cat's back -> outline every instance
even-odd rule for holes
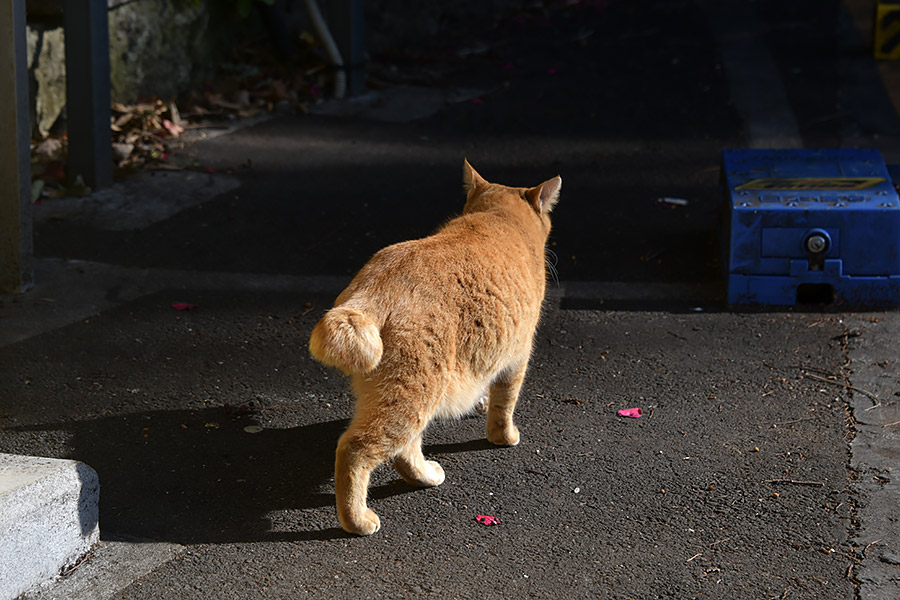
[[[427,237],[391,245],[377,252],[360,271],[338,300],[337,304],[354,300],[370,301],[375,300],[393,306],[427,302],[431,305],[470,305],[478,297],[503,300],[510,296],[518,296],[518,303],[533,297],[532,301],[539,303],[543,296],[544,282],[543,244],[532,248],[523,232],[497,214],[475,213],[460,216],[450,221],[436,233]]]

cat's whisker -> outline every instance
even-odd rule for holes
[[[548,248],[545,251],[545,262],[549,273],[554,283],[558,286],[560,285],[557,266],[558,262],[558,257],[555,252],[554,252]]]

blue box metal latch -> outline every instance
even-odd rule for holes
[[[722,158],[722,186],[725,203],[723,242],[727,276],[727,297],[729,304],[793,305],[806,299],[856,306],[899,306],[900,299],[900,200],[880,153],[873,149],[768,150],[741,149],[724,151]]]

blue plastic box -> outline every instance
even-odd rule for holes
[[[722,160],[722,187],[725,198],[724,251],[727,273],[727,300],[731,304],[793,305],[806,300],[865,307],[900,306],[900,202],[887,168],[877,150],[867,149],[770,150],[724,150]]]

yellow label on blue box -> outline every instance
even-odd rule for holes
[[[734,190],[789,190],[793,191],[814,190],[837,190],[846,191],[863,190],[885,182],[886,178],[876,177],[838,177],[824,178],[762,178],[753,180],[735,187]]]

